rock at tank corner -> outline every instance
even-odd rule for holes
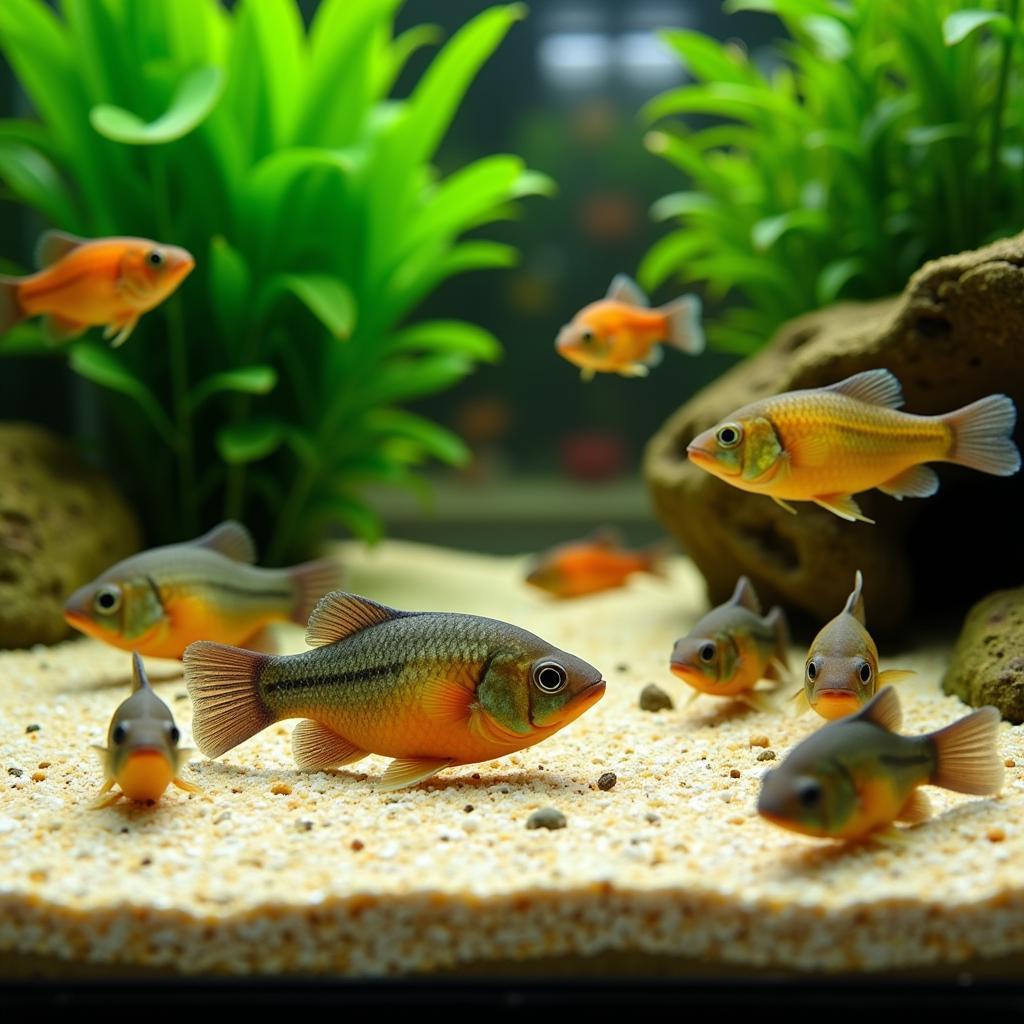
[[[990,705],[997,707],[1005,720],[1015,724],[1024,723],[1024,588],[994,592],[974,606],[968,615],[952,655],[949,667],[943,680],[943,689],[975,707]]]
[[[135,552],[141,544],[137,518],[103,472],[84,463],[72,446],[47,430],[28,424],[0,423],[0,649],[61,641],[73,633],[64,621],[61,611],[66,596],[114,563]]]
[[[824,386],[869,368],[886,367],[901,380],[908,413],[943,414],[991,393],[1008,393],[1021,411],[1024,400],[1024,234],[979,249],[925,263],[898,297],[867,303],[842,303],[786,323],[764,349],[698,393],[674,414],[648,444],[644,469],[658,517],[705,574],[712,605],[727,600],[740,573],[750,577],[766,607],[778,601],[823,623],[842,608],[857,568],[863,571],[869,627],[881,633],[893,633],[911,616],[950,599],[950,586],[964,602],[1024,577],[1024,535],[1017,522],[1024,495],[1023,477],[997,478],[946,464],[935,464],[942,485],[935,497],[898,502],[876,490],[858,495],[858,502],[877,525],[851,524],[809,503],[797,503],[798,515],[791,515],[766,497],[734,489],[688,462],[685,448],[692,438],[750,401],[791,390]],[[1020,421],[1014,439],[1021,445]]]

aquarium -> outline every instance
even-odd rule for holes
[[[27,1001],[147,981],[172,997],[260,986],[299,993],[549,998],[740,998],[920,992],[1010,994],[1024,953],[1024,561],[1019,411],[1024,400],[1024,29],[1018,0],[539,0],[531,5],[470,0],[4,0],[0,27],[0,977]]]

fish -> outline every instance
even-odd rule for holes
[[[700,693],[734,697],[760,710],[771,708],[767,698],[753,688],[762,679],[780,679],[787,669],[788,629],[784,611],[776,605],[763,617],[756,592],[747,577],[741,576],[729,601],[715,608],[696,623],[689,633],[675,643],[670,662],[670,671]]]
[[[700,321],[702,305],[699,297],[692,294],[683,296],[664,306],[652,310],[643,291],[626,274],[618,274],[612,281],[605,298],[589,304],[577,313],[570,323],[562,327],[556,339],[556,351],[570,362],[580,367],[582,380],[589,381],[599,372],[615,373],[627,377],[645,377],[664,358],[660,345],[664,343],[691,355],[698,355],[705,348],[705,338]]]
[[[207,757],[216,758],[279,720],[300,718],[291,735],[292,754],[299,769],[317,771],[350,765],[373,753],[393,758],[377,788],[388,791],[414,785],[448,767],[492,760],[546,740],[595,704],[604,693],[605,683],[598,669],[512,624],[468,614],[399,611],[363,597],[339,591],[325,596],[311,615],[305,639],[312,650],[288,656],[274,656],[204,641],[192,644],[184,654],[185,681],[193,706],[192,730],[198,747]]]
[[[665,547],[659,544],[643,550],[631,551],[625,549],[615,531],[601,529],[583,539],[558,546],[539,555],[528,567],[526,581],[529,585],[560,598],[574,598],[624,586],[633,573],[644,572],[664,578],[664,571],[660,563],[665,555]]]
[[[118,706],[111,719],[108,731],[107,747],[95,747],[103,758],[105,781],[99,794],[91,806],[95,809],[108,807],[123,798],[143,803],[157,801],[170,784],[190,793],[200,793],[200,788],[180,778],[181,765],[193,751],[178,747],[180,733],[169,707],[153,692],[138,653],[133,653],[132,694]],[[119,787],[117,791],[111,792],[115,785]]]
[[[127,340],[142,315],[165,300],[194,268],[194,258],[185,248],[136,237],[83,238],[58,231],[48,231],[41,238],[37,247],[38,273],[22,277],[0,276],[0,335],[25,319],[43,315],[45,331],[54,342],[67,342],[82,335],[90,326],[105,325],[104,337],[116,348]]]
[[[914,671],[891,669],[879,673],[877,646],[867,630],[862,592],[863,576],[857,569],[853,589],[842,611],[821,629],[810,645],[805,663],[804,685],[795,695],[804,710],[811,707],[824,718],[831,720],[847,716],[866,704],[880,688],[913,675]]]
[[[291,621],[304,626],[318,599],[338,586],[342,570],[335,562],[325,559],[281,569],[257,568],[254,542],[243,525],[227,520],[194,541],[155,548],[127,558],[74,592],[63,607],[66,621],[81,632],[126,650],[134,650],[146,656],[180,659],[190,642],[207,638],[238,645],[254,643],[265,627],[274,622]]]
[[[763,818],[790,830],[814,837],[856,840],[889,828],[894,821],[919,823],[932,815],[928,798],[918,787],[930,785],[972,795],[992,795],[1001,789],[1004,771],[996,740],[1000,717],[998,710],[988,705],[936,732],[917,736],[898,735],[902,714],[896,690],[886,686],[855,714],[830,722],[797,745],[779,766],[764,775],[756,809]]]
[[[797,511],[787,501],[810,501],[848,521],[874,522],[863,514],[853,494],[876,488],[897,499],[931,497],[939,488],[939,478],[927,462],[949,462],[998,476],[1011,476],[1020,469],[1020,453],[1010,437],[1017,419],[1014,403],[1007,395],[990,395],[953,412],[935,416],[920,416],[898,411],[904,402],[900,382],[889,370],[877,369],[859,373],[827,387],[794,391],[748,404],[691,440],[686,453],[694,464],[739,489],[767,495],[790,513]]]

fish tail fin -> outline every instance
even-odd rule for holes
[[[330,559],[322,559],[297,565],[289,570],[296,593],[296,602],[290,619],[299,625],[306,626],[313,611],[320,600],[327,594],[341,588],[343,571],[338,563]]]
[[[702,303],[698,295],[688,294],[664,306],[660,307],[658,311],[665,317],[667,326],[667,343],[688,354],[697,355],[705,349],[705,337],[701,322]]]
[[[277,716],[266,705],[261,692],[260,680],[269,656],[208,641],[199,641],[188,646],[184,652],[183,661],[186,685],[193,707],[192,731],[197,745],[204,755],[213,758],[233,748],[274,722]]]
[[[785,614],[781,606],[776,605],[771,608],[765,619],[766,624],[775,632],[775,659],[781,663],[782,667],[788,670],[789,632]]]
[[[0,274],[0,335],[5,334],[26,316],[19,299],[19,279]]]
[[[980,795],[995,794],[1003,784],[1004,767],[998,752],[997,738],[1001,715],[995,707],[988,706],[977,710],[949,726],[931,734],[936,753],[936,767],[930,779],[931,784],[958,792]]]
[[[998,394],[985,397],[944,417],[953,434],[948,460],[982,472],[1002,476],[1013,475],[1021,468],[1020,454],[1011,437],[1016,421],[1016,407],[1007,395]]]

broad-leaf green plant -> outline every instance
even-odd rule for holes
[[[653,206],[653,215],[678,227],[651,247],[638,277],[650,289],[673,277],[705,281],[712,299],[729,298],[728,308],[709,325],[709,336],[722,348],[745,354],[761,346],[783,320],[842,298],[869,298],[897,292],[922,260],[974,247],[1024,228],[1024,77],[1020,69],[1019,0],[978,0],[969,7],[951,0],[731,0],[726,10],[770,12],[781,20],[790,37],[766,63],[732,42],[720,43],[692,30],[665,31],[663,38],[685,64],[693,80],[650,101],[643,114],[652,125],[647,147],[679,168],[687,180],[686,190],[665,196]]]
[[[173,298],[143,320],[126,346],[111,351],[96,334],[59,351],[97,389],[103,418],[102,449],[145,501],[154,540],[181,539],[224,515],[245,519],[269,545],[269,561],[298,557],[338,523],[367,540],[380,536],[381,522],[361,493],[369,482],[422,487],[415,468],[429,458],[460,465],[469,454],[457,436],[400,406],[459,381],[479,362],[498,359],[499,341],[483,328],[457,319],[416,320],[416,306],[456,273],[512,265],[517,254],[508,246],[465,232],[509,216],[513,199],[549,191],[550,182],[512,155],[489,156],[441,178],[432,164],[437,150],[475,75],[525,10],[520,4],[485,9],[442,45],[406,98],[392,98],[396,79],[414,51],[441,43],[436,27],[422,26],[396,36],[392,28],[398,0],[322,0],[307,31],[295,0],[241,0],[230,12],[216,0],[61,0],[57,13],[44,0],[4,0],[0,7],[0,45],[37,117],[0,121],[0,179],[8,196],[32,207],[54,226],[88,237],[128,233],[183,245],[195,255],[198,266]],[[55,351],[31,324],[0,341],[0,352]]]

